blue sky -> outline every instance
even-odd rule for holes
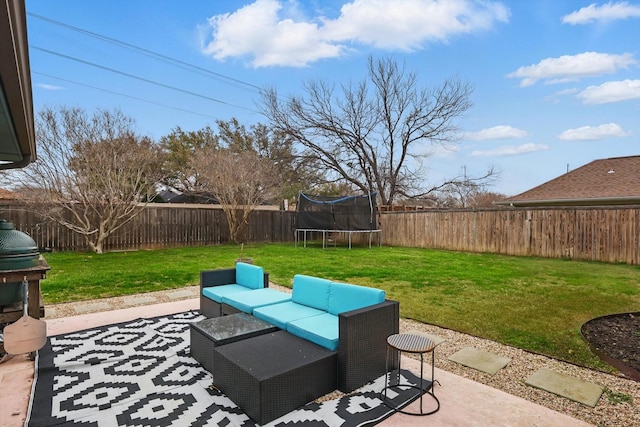
[[[305,82],[319,79],[340,84],[360,80],[366,75],[367,58],[393,57],[417,74],[423,87],[435,87],[455,75],[474,84],[473,107],[459,120],[460,140],[448,147],[423,147],[431,152],[426,185],[461,173],[480,174],[493,165],[501,175],[493,190],[510,196],[520,193],[598,158],[640,155],[640,1],[520,0],[488,1],[460,0],[357,0],[349,1],[327,0],[180,1],[168,0],[26,0],[34,105],[36,111],[45,106],[81,107],[89,110],[118,108],[135,119],[138,132],[158,139],[178,126],[185,130],[195,130],[235,117],[247,125],[267,120],[256,111],[260,88],[276,87],[281,95],[301,94]]]

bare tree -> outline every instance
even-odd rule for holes
[[[493,184],[496,180],[498,175],[494,168],[490,167],[484,175],[476,176],[471,176],[467,174],[466,166],[463,166],[463,173],[443,182],[439,186],[432,187],[432,191],[426,197],[418,198],[429,201],[432,206],[440,208],[469,208],[478,207],[481,198],[480,195],[487,193],[487,188]]]
[[[438,87],[431,89],[419,89],[416,73],[407,72],[392,59],[373,60],[369,58],[369,78],[358,84],[341,85],[339,91],[332,85],[322,81],[307,83],[304,87],[305,97],[292,96],[283,101],[275,89],[265,90],[260,107],[274,129],[288,135],[305,148],[304,155],[321,166],[326,177],[347,182],[362,192],[377,191],[381,204],[392,204],[396,198],[425,197],[436,188],[424,188],[424,172],[421,164],[428,155],[425,144],[448,144],[454,141],[458,132],[455,120],[471,106],[470,98],[473,89],[470,84],[455,78],[448,79]]]
[[[81,108],[62,108],[57,111],[47,107],[39,112],[36,122],[36,135],[39,155],[37,161],[21,171],[17,177],[19,185],[25,190],[30,207],[49,220],[56,222],[83,236],[91,250],[97,253],[103,253],[106,239],[141,212],[145,204],[155,192],[155,185],[159,180],[162,160],[160,150],[151,140],[136,135],[133,131],[133,121],[117,110],[112,112],[98,109],[91,117]]]
[[[271,163],[279,182],[278,186],[280,190],[278,196],[282,199],[291,199],[297,196],[301,190],[308,187],[310,183],[317,181],[316,173],[311,165],[305,162],[295,153],[293,140],[285,134],[273,130],[261,123],[253,124],[248,129],[233,117],[230,121],[216,120],[219,138],[222,145],[235,152],[254,151],[261,159],[268,159]]]
[[[469,201],[469,207],[476,208],[504,208],[504,206],[496,205],[495,202],[504,200],[508,197],[504,194],[488,191],[480,191],[474,194],[473,194]]]
[[[244,151],[236,152],[229,149],[217,149],[210,147],[198,149],[192,163],[194,169],[201,178],[203,190],[209,192],[217,199],[225,213],[229,226],[230,236],[232,240],[238,243],[245,243],[249,215],[257,206],[269,200],[278,190],[278,184],[277,173],[269,159],[259,157],[254,151]]]

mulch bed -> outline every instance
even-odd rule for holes
[[[609,315],[593,319],[585,323],[582,328],[582,334],[595,353],[606,362],[612,365],[631,378],[640,381],[640,334],[640,312]]]

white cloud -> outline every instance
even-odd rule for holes
[[[561,98],[566,96],[573,95],[579,92],[579,89],[575,88],[570,88],[562,90],[561,90],[554,93],[545,97],[545,100],[549,102],[555,103],[559,103]]]
[[[60,86],[48,84],[43,84],[39,83],[41,84],[37,84],[37,86],[43,89],[48,90],[55,91],[60,90],[64,90],[65,88]]]
[[[460,150],[459,146],[452,144],[447,144],[443,145],[437,144],[435,145],[431,145],[426,148],[425,153],[427,156],[441,158],[449,157],[459,152]]]
[[[522,138],[527,136],[527,132],[523,130],[506,125],[500,125],[494,127],[488,128],[478,131],[465,133],[463,137],[469,140],[490,140],[503,139]]]
[[[303,66],[312,61],[339,56],[344,48],[338,45],[323,40],[321,32],[316,23],[300,22],[295,22],[291,19],[280,19],[278,13],[282,8],[280,2],[275,0],[258,0],[254,3],[246,6],[230,14],[217,15],[209,19],[209,24],[213,32],[213,39],[202,49],[205,53],[218,60],[222,60],[232,57],[252,56],[254,67],[276,65]]]
[[[509,18],[509,10],[499,2],[463,0],[449,0],[445,2],[433,0],[355,0],[342,6],[339,16],[335,20],[320,16],[305,20],[297,13],[296,1],[286,3],[290,8],[285,10],[281,0],[258,0],[233,12],[214,16],[209,19],[202,51],[218,60],[250,57],[253,67],[272,66],[303,66],[320,59],[338,57],[345,54],[348,48],[358,44],[383,49],[410,51],[422,48],[427,42],[443,42],[453,36],[491,29],[499,21],[506,22]]]
[[[617,102],[634,99],[640,99],[640,80],[625,80],[621,81],[612,81],[604,83],[598,86],[590,86],[581,92],[576,95],[585,104],[600,104]]]
[[[593,127],[591,126],[586,126],[578,128],[566,130],[559,135],[559,139],[568,141],[583,140],[598,140],[613,137],[623,137],[630,136],[631,132],[626,132],[621,126],[615,123],[609,123]]]
[[[523,87],[532,85],[540,80],[544,80],[548,83],[555,83],[580,80],[580,78],[600,75],[609,73],[613,73],[620,69],[625,69],[638,63],[630,52],[618,55],[594,52],[586,52],[572,56],[567,55],[556,58],[547,58],[534,65],[520,67],[514,72],[507,75],[507,77],[522,79],[519,85]]]
[[[382,49],[396,49],[406,51],[418,50],[427,42],[446,41],[452,36],[491,29],[496,21],[508,22],[509,11],[503,4],[492,2],[476,2],[465,0],[434,1],[430,0],[407,0],[385,1],[355,0],[341,7],[341,16],[333,21],[326,21],[325,29],[330,37],[334,40],[346,42],[356,42]]]
[[[471,152],[471,156],[481,157],[504,156],[511,156],[540,151],[548,150],[548,145],[542,144],[527,143],[517,146],[504,146],[491,150],[479,150]]]
[[[635,5],[631,5],[627,2],[610,2],[601,6],[594,4],[582,8],[563,17],[561,22],[573,25],[582,24],[586,24],[599,21],[609,21],[640,17],[640,6]]]
[[[580,90],[576,88],[570,88],[568,89],[561,90],[553,94],[555,96],[563,96],[572,95],[578,92]]]

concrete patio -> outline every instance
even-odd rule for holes
[[[436,368],[435,375],[439,383],[434,390],[441,403],[441,411],[426,417],[417,417],[401,414],[395,414],[378,425],[385,426],[425,425],[434,426],[586,426],[591,425],[567,415],[446,371]],[[175,301],[57,318],[47,320],[48,335],[55,335],[130,320],[141,317],[150,317],[198,309],[198,299],[187,299]],[[26,355],[19,355],[0,365],[0,425],[8,427],[24,425],[33,379],[34,365]],[[420,361],[403,356],[402,367],[419,374],[420,370]],[[419,401],[415,401],[407,410],[412,411],[418,410]],[[425,409],[429,403],[427,397],[425,401]]]

